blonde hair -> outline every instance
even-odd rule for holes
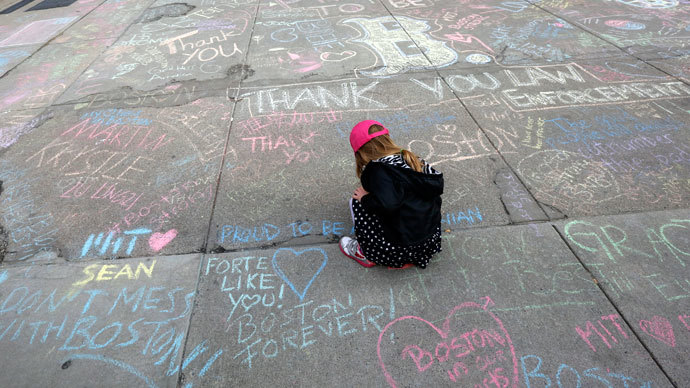
[[[421,172],[423,168],[421,161],[417,156],[408,150],[404,150],[393,142],[389,135],[380,135],[370,140],[366,143],[355,153],[356,167],[356,173],[358,178],[360,178],[365,166],[371,161],[386,156],[401,153],[406,163],[415,171]],[[382,126],[375,124],[369,127],[368,133],[371,134],[384,130]]]

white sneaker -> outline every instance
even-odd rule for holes
[[[363,253],[359,244],[355,239],[345,236],[340,239],[340,243],[339,243],[341,252],[348,257],[354,260],[364,267],[372,267],[376,265],[376,264],[366,259]]]

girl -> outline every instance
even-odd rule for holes
[[[397,146],[390,138],[388,130],[379,122],[367,119],[354,126],[350,135],[350,141],[356,159],[356,173],[362,184],[353,194],[350,203],[356,238],[341,237],[340,248],[343,253],[365,267],[380,265],[396,268],[405,268],[414,265],[425,268],[433,254],[441,251],[441,197],[444,185],[443,175],[412,153]]]

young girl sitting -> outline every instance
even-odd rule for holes
[[[354,126],[350,135],[350,142],[355,155],[357,176],[361,179],[362,186],[356,189],[350,200],[350,207],[357,238],[341,237],[340,248],[343,253],[365,267],[379,265],[394,268],[405,268],[414,265],[424,269],[434,253],[441,252],[441,197],[444,185],[443,175],[408,150],[403,150],[392,141],[386,128],[379,122],[367,119]]]

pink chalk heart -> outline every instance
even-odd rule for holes
[[[639,323],[640,328],[647,334],[656,339],[672,347],[675,347],[675,338],[672,326],[666,318],[658,316],[654,316],[651,321],[645,320],[640,320]]]
[[[490,298],[485,297],[483,306],[474,302],[467,302],[457,306],[451,310],[440,328],[425,319],[414,316],[406,316],[395,319],[386,325],[379,335],[377,350],[380,366],[390,387],[405,386],[448,386],[453,385],[469,387],[482,386],[517,387],[519,378],[517,359],[513,345],[509,335],[500,319],[486,308],[493,303]]]
[[[177,232],[174,228],[164,233],[155,232],[151,235],[149,239],[149,245],[153,251],[157,252],[164,248],[165,246],[177,236]]]

